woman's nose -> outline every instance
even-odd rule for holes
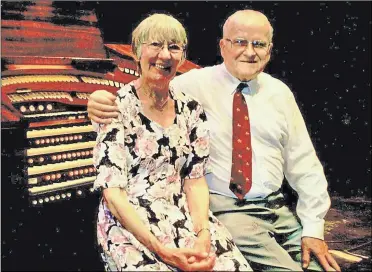
[[[167,45],[163,45],[163,46],[159,53],[159,57],[165,59],[169,59],[171,58],[171,54],[169,50]]]

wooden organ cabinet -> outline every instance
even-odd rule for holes
[[[93,193],[92,186],[96,175],[92,159],[93,148],[96,136],[86,112],[86,105],[90,94],[95,90],[104,89],[114,93],[122,86],[138,77],[134,60],[130,52],[130,46],[123,44],[104,44],[94,10],[94,2],[56,2],[40,0],[23,2],[2,2],[1,39],[1,56],[2,60],[1,89],[2,175],[2,229],[2,266],[8,270],[76,270],[81,269],[94,270],[101,269],[94,245],[95,241],[94,226],[95,209],[98,204],[98,195]],[[182,73],[196,67],[193,63],[186,61],[178,72]],[[71,264],[68,260],[75,257],[83,262]],[[29,262],[15,261],[28,257]],[[62,241],[69,241],[70,245],[65,245]],[[79,241],[79,246],[75,245],[73,241]],[[56,224],[60,230],[56,232]]]

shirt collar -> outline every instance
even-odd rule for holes
[[[231,94],[234,94],[234,91],[237,86],[241,83],[246,83],[248,86],[248,88],[244,88],[242,91],[243,94],[254,95],[258,92],[258,81],[257,77],[249,81],[245,82],[243,82],[238,79],[232,75],[231,74],[227,69],[224,62],[221,65],[221,69],[222,75],[226,80],[226,81],[228,84],[228,86],[231,86],[231,90],[232,90]]]

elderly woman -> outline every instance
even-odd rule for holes
[[[209,133],[205,114],[200,104],[168,86],[184,59],[187,40],[185,29],[177,20],[170,16],[162,14],[155,14],[142,21],[134,31],[132,37],[132,50],[137,58],[140,77],[119,90],[116,102],[119,107],[119,117],[107,125],[97,125],[97,143],[94,150],[94,159],[98,172],[94,187],[102,189],[102,197],[99,207],[97,223],[97,236],[106,270],[161,270],[221,270],[246,271],[251,269],[231,239],[230,235],[209,210],[209,194],[204,175],[208,172],[207,166],[209,155]]]

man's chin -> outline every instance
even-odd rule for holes
[[[253,71],[244,71],[246,72],[240,75],[240,80],[243,81],[248,81],[253,79],[257,77],[257,76],[260,72],[261,71],[256,69]]]

